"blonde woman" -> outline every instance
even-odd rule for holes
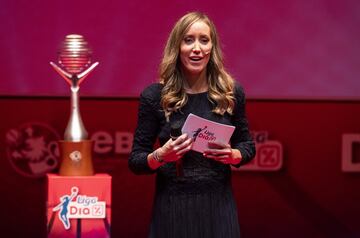
[[[141,93],[138,117],[138,123],[134,139],[132,152],[129,161],[129,167],[135,174],[147,174],[156,173],[156,191],[149,237],[154,238],[215,237],[236,238],[240,236],[236,205],[232,194],[231,183],[231,166],[240,166],[250,161],[255,155],[255,148],[254,143],[249,133],[247,120],[245,114],[245,98],[243,90],[224,69],[221,50],[217,33],[214,24],[206,15],[198,12],[191,12],[179,19],[172,30],[168,39],[159,71],[161,82],[150,85]],[[183,134],[174,140],[170,138],[170,128],[173,123],[185,120],[189,113],[220,123],[232,125],[236,128],[229,144],[214,142],[208,145],[211,147],[202,154],[191,150],[193,140],[189,135]],[[176,172],[176,166],[178,159],[182,162],[183,176],[178,176]],[[154,150],[155,139],[159,139],[160,147]]]

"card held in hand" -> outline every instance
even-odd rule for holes
[[[182,129],[182,133],[186,133],[188,136],[193,138],[193,143],[192,150],[203,153],[205,149],[208,149],[208,142],[216,142],[229,143],[231,136],[235,129],[235,127],[233,126],[223,124],[211,121],[195,115],[190,113],[187,118]]]

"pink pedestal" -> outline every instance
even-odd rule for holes
[[[111,217],[111,176],[104,174],[97,174],[93,176],[60,176],[53,174],[48,174],[48,190],[47,213],[47,219],[48,237],[55,238],[79,237],[84,238],[90,238],[94,237],[101,238],[110,237]]]

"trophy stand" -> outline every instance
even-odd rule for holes
[[[71,93],[71,108],[70,117],[64,135],[64,140],[59,141],[59,145],[61,157],[59,175],[53,174],[48,174],[47,226],[47,238],[70,237],[74,237],[91,238],[95,236],[101,238],[109,238],[111,229],[111,177],[107,174],[94,174],[92,159],[92,141],[88,139],[88,134],[83,124],[80,113],[79,104],[79,85],[99,63],[97,62],[91,65],[91,51],[88,47],[86,42],[81,35],[67,35],[59,52],[59,58],[58,62],[61,67],[50,61],[52,66],[66,81],[70,85]]]
[[[59,63],[62,67],[57,66],[54,62],[49,62],[57,72],[69,83],[71,91],[71,115],[66,129],[64,135],[64,140],[59,141],[61,157],[61,161],[59,173],[60,176],[89,176],[94,175],[94,171],[92,161],[92,141],[88,139],[88,134],[81,119],[79,107],[79,85],[99,63],[97,62],[88,67],[91,62],[91,50],[88,48],[87,43],[81,35],[71,34],[73,35],[67,35],[59,52]]]

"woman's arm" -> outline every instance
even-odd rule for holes
[[[226,144],[218,142],[209,142],[209,149],[205,150],[203,155],[208,158],[213,159],[225,164],[230,164],[236,167],[246,164],[254,158],[256,152],[254,142],[249,132],[247,119],[245,113],[245,97],[244,93],[242,89],[239,85],[236,85],[235,93],[235,97],[236,101],[233,115],[232,116],[232,123],[235,127],[235,130],[231,138],[231,144]]]
[[[235,127],[235,130],[231,138],[231,147],[240,151],[241,157],[241,161],[237,164],[233,166],[239,167],[249,162],[254,158],[256,153],[255,144],[250,134],[249,130],[248,121],[246,116],[245,107],[245,94],[241,86],[237,84],[235,88],[235,96],[236,102],[234,110],[234,113],[232,117],[232,122]]]
[[[128,163],[130,170],[137,174],[148,174],[156,172],[155,166],[149,166],[148,160],[153,160],[152,154],[154,145],[158,134],[160,129],[160,118],[158,118],[158,110],[155,96],[159,95],[160,91],[153,85],[144,90],[140,96],[137,126],[134,137],[132,149]]]

